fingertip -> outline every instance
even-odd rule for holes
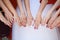
[[[45,25],[44,20],[43,22],[42,20],[41,25]]]
[[[53,29],[53,27],[48,27],[51,29]]]
[[[40,24],[44,26],[46,24],[44,23]]]
[[[49,28],[48,24],[46,27]]]
[[[37,25],[36,27],[35,25],[34,29],[38,29]]]
[[[47,28],[51,27],[51,26],[48,22],[47,27]]]

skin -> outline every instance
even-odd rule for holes
[[[47,23],[51,16],[53,11],[60,5],[60,0],[57,0],[53,6],[47,13],[47,14],[43,20],[42,21],[42,25],[48,24]]]
[[[34,28],[37,29],[38,29],[39,25],[40,24],[42,19],[41,15],[43,10],[44,10],[45,7],[48,2],[48,0],[42,0],[41,5],[39,8],[38,12],[37,13],[36,18],[34,22]]]
[[[49,28],[56,19],[60,13],[60,7],[56,12],[50,19],[48,22],[48,26]]]
[[[13,17],[11,13],[4,4],[2,0],[0,0],[0,6],[3,10],[7,19],[8,20],[9,20],[12,25],[13,19]],[[9,13],[9,14],[8,15],[8,13]]]
[[[17,22],[20,27],[21,25],[21,24],[19,16],[18,16],[16,11],[9,0],[3,0],[3,1],[7,7],[14,16],[13,19],[14,17],[14,22]]]
[[[60,27],[60,23],[58,23],[57,26]]]
[[[53,29],[55,27],[60,27],[60,16],[56,18],[56,19],[51,26],[50,29]]]
[[[17,0],[17,3],[20,10],[20,14],[21,24],[22,26],[26,26],[27,20],[27,16],[26,18],[25,12],[23,8],[21,0]]]
[[[6,19],[4,17],[0,11],[0,20],[10,27],[11,27],[11,23]]]
[[[24,0],[25,4],[25,6],[27,13],[27,24],[29,27],[32,23],[33,18],[30,10],[30,5],[29,1],[31,0]]]

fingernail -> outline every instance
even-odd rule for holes
[[[23,26],[26,27],[26,25]]]
[[[53,29],[53,27],[50,27],[50,29]]]
[[[34,29],[38,29],[38,27],[34,27]]]
[[[43,26],[46,24],[42,23]]]
[[[48,24],[46,27],[49,28]]]

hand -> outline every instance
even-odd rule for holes
[[[56,19],[49,28],[52,29],[55,27],[60,27],[60,16],[56,18]]]
[[[0,0],[0,4],[2,5],[0,5],[3,10],[6,17],[8,21],[11,21],[9,22],[13,23],[13,17],[11,13],[3,2],[4,1]]]
[[[33,18],[31,14],[28,16],[27,17],[27,25],[30,26],[32,24]]]
[[[34,23],[34,29],[38,29],[39,24],[40,24],[42,19],[41,16],[42,15],[37,15],[35,20]]]
[[[49,28],[56,27],[54,26],[51,27],[51,25],[56,25],[57,27],[57,21],[60,25],[59,21],[60,23],[58,15],[60,14],[60,7],[56,12],[50,19],[48,22],[48,26]],[[55,21],[56,21],[56,22],[55,23]]]
[[[20,16],[21,21],[21,25],[25,27],[27,22],[27,18],[25,14],[23,12]]]
[[[7,20],[9,20],[11,23],[12,24],[14,20],[13,21],[13,16],[10,12],[9,14],[5,13],[5,18],[6,16]]]
[[[14,22],[18,23],[19,26],[21,26],[21,22],[19,16],[18,15],[14,15]]]
[[[57,0],[53,6],[47,13],[47,14],[43,20],[42,19],[42,23],[43,25],[47,24],[47,23],[51,17],[52,14],[55,9],[60,5],[60,1],[58,0]]]
[[[6,26],[7,24],[11,29],[12,25],[8,20],[6,21],[5,22]]]
[[[12,24],[3,16],[1,12],[0,13],[0,20],[10,27],[12,27]]]
[[[41,24],[43,25],[47,24],[47,23],[51,16],[51,11],[48,11],[45,17],[44,19],[43,17]]]

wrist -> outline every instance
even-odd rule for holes
[[[29,10],[27,10],[27,15],[31,15],[31,11]]]
[[[42,13],[42,11],[38,11],[37,15],[41,15]]]

